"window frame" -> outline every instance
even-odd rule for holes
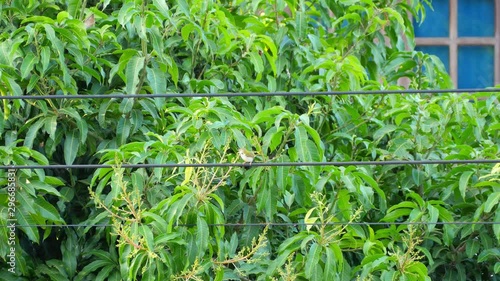
[[[461,46],[490,46],[494,48],[494,81],[492,86],[500,84],[500,0],[495,0],[494,3],[494,15],[495,20],[494,27],[494,37],[458,37],[458,0],[449,0],[449,33],[448,37],[415,37],[416,46],[447,46],[449,50],[449,69],[451,78],[456,88],[458,87],[458,48]]]

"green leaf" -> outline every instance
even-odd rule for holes
[[[399,25],[404,28],[405,25],[404,26],[404,22],[403,18],[399,12],[390,7],[386,7],[382,9],[381,8],[381,12],[384,12],[388,14],[390,19],[396,19]],[[404,29],[403,30],[402,32],[404,33]]]
[[[204,219],[199,216],[197,218],[197,232],[196,236],[198,249],[198,254],[200,257],[204,256],[206,250],[208,246],[209,240],[209,230],[208,225]]]
[[[341,177],[341,179],[348,191],[353,193],[358,191],[358,186],[355,181],[353,175],[347,172],[348,173],[344,173]]]
[[[188,3],[184,0],[179,0],[178,2],[177,0],[178,9],[186,16],[190,16],[190,11]]]
[[[406,270],[408,273],[404,276],[418,276],[418,279],[416,280],[425,280],[424,278],[428,277],[428,272],[427,268],[423,263],[419,262],[413,262],[415,263],[411,263]]]
[[[100,270],[95,279],[97,281],[107,281],[116,280],[114,281],[122,280],[120,275],[119,272],[118,270],[117,272],[117,265],[115,264],[111,265],[106,266]]]
[[[472,171],[466,171],[460,176],[459,183],[459,190],[461,195],[464,200],[466,195],[466,193],[465,195],[469,181],[470,177],[475,173]]]
[[[387,201],[385,192],[381,189],[375,179],[364,173],[354,172],[353,173],[353,174],[360,178],[361,178],[365,181],[376,191],[380,198],[378,207],[382,213],[387,209]]]
[[[81,3],[82,0],[70,0],[66,2],[67,4],[67,12],[70,16],[74,18],[78,18],[79,16],[80,7]]]
[[[86,140],[87,140],[88,130],[88,126],[85,120],[80,118],[76,120],[76,123],[79,130],[80,136],[79,140],[81,144],[85,144]]]
[[[181,32],[181,36],[184,41],[188,41],[189,37],[189,36],[194,29],[195,31],[195,25],[191,23],[189,23],[182,27]]]
[[[479,240],[477,239],[468,239],[466,243],[466,253],[468,258],[471,259],[479,252],[481,244]]]
[[[278,187],[280,193],[285,191],[288,183],[289,174],[290,170],[290,167],[280,166],[276,168],[276,181],[277,189]]]
[[[412,211],[412,209],[402,208],[404,209],[397,209],[393,211],[387,213],[381,221],[393,222],[399,219],[403,219],[403,217],[409,216]]]
[[[395,205],[394,205],[388,209],[388,212],[392,212],[390,211],[398,209],[402,208],[406,208],[415,209],[419,207],[418,205],[413,202],[408,201],[404,201],[399,203]]]
[[[315,129],[308,125],[304,124],[302,124],[301,127],[304,127],[315,143],[318,151],[319,153],[319,159],[316,160],[320,161],[322,158],[323,160],[324,149],[324,145],[319,134]]]
[[[30,182],[29,185],[35,189],[40,192],[41,191],[45,193],[50,194],[55,196],[60,197],[62,196],[58,190],[49,184],[36,180],[34,180]]]
[[[422,185],[425,178],[425,173],[419,169],[413,168],[412,170],[412,174],[413,182],[418,186]]]
[[[165,73],[158,68],[147,68],[147,80],[149,85],[152,89],[152,93],[155,94],[162,94],[166,93],[167,88],[166,79],[167,79]]]
[[[54,50],[58,56],[58,63],[62,72],[62,80],[64,84],[65,87],[69,87],[71,78],[69,74],[69,70],[64,56],[64,46],[63,44],[56,35],[54,29],[51,25],[47,24],[43,24],[46,32],[47,37],[52,44],[52,46]]]
[[[146,246],[150,251],[154,251],[155,249],[154,237],[153,233],[148,225],[142,225],[138,227],[141,234],[145,241]]]
[[[337,263],[341,263],[341,261],[338,261],[337,258],[338,257],[335,253],[335,251],[331,248],[333,247],[327,247],[326,249],[325,247],[325,252],[326,256],[324,270],[325,280],[335,280],[334,276],[335,276],[338,270],[338,268]]]
[[[41,153],[35,150],[31,150],[30,152],[30,156],[37,161],[37,163],[41,164],[42,165],[48,165],[49,163],[48,159]]]
[[[16,80],[11,78],[6,75],[3,75],[3,81],[6,85],[8,89],[12,94],[14,96],[21,96],[23,95],[23,91],[20,86],[16,81]]]
[[[125,2],[121,8],[120,9],[117,18],[119,23],[123,26],[130,22],[133,17],[137,12],[137,10],[135,7],[136,4],[133,2]]]
[[[42,46],[41,48],[40,57],[41,57],[42,69],[40,75],[43,76],[45,75],[43,75],[47,70],[48,69],[51,57],[50,47],[46,46]]]
[[[25,56],[22,63],[20,71],[21,73],[21,78],[24,79],[29,76],[31,72],[34,66],[34,65],[38,63],[38,56],[37,56],[32,52],[28,52]]]
[[[130,119],[121,118],[118,123],[117,128],[117,134],[120,146],[127,143],[127,140],[130,135],[131,127],[131,123]]]
[[[153,4],[164,17],[168,18],[170,17],[170,13],[169,8],[165,0],[153,0]]]
[[[120,104],[119,109],[119,111],[123,114],[129,114],[131,111],[135,102],[135,99],[133,98],[129,98],[127,99],[123,99]]]
[[[139,253],[130,258],[126,259],[130,261],[130,269],[125,272],[128,272],[128,276],[127,280],[134,280],[136,276],[140,276],[142,271],[141,271],[144,266],[145,266],[146,258],[147,257],[145,252],[139,252]]]
[[[295,130],[295,146],[299,159],[303,162],[309,162],[313,161],[308,145],[308,137],[306,129],[302,126],[298,126]]]
[[[316,243],[312,243],[306,258],[305,259],[305,274],[306,278],[311,278],[312,275],[316,269],[316,267],[320,266],[319,263],[321,257],[322,247]]]
[[[479,262],[484,262],[490,260],[497,260],[500,255],[500,249],[498,248],[488,248],[486,249],[480,253],[476,260]]]
[[[495,192],[489,195],[488,198],[484,204],[485,207],[484,210],[487,213],[491,212],[491,210],[498,205],[498,203],[500,200],[500,190],[499,192]]]
[[[249,54],[250,60],[254,67],[256,73],[260,74],[261,73],[264,71],[264,67],[262,58],[261,57],[258,52],[250,52]]]
[[[439,210],[429,203],[427,203],[427,210],[429,214],[429,219],[428,221],[430,224],[428,224],[427,231],[430,233],[435,228],[436,224],[431,224],[433,223],[437,222],[437,221],[439,217]]]
[[[155,120],[159,118],[158,111],[154,104],[150,101],[145,99],[139,99],[138,102],[142,107],[142,109],[148,112],[148,114],[152,116]]]
[[[142,213],[142,215],[143,219],[147,221],[147,223],[152,225],[154,227],[155,231],[157,231],[161,233],[165,233],[167,229],[168,225],[166,221],[160,216],[158,214],[151,212],[147,211]],[[151,221],[147,220],[151,218]]]
[[[43,16],[32,16],[23,20],[22,23],[23,24],[30,22],[43,23],[53,24],[57,23],[54,20],[49,17]]]
[[[85,65],[82,65],[81,68],[82,74],[84,74],[89,75],[87,79],[86,80],[87,84],[91,84],[91,80],[90,76],[91,76],[97,80],[100,84],[102,82],[104,77],[100,75],[97,71]]]
[[[171,206],[168,210],[167,217],[166,219],[169,223],[167,232],[169,233],[172,232],[173,225],[177,223],[179,218],[182,214],[188,203],[194,196],[193,192],[188,194],[178,194],[169,198],[169,201],[172,201]]]
[[[57,127],[57,116],[53,115],[46,118],[45,119],[44,129],[49,135],[49,137],[53,140],[55,140],[55,135]]]
[[[169,57],[168,60],[168,66],[169,66],[167,70],[169,74],[170,74],[175,86],[177,87],[179,76],[179,71],[178,67],[176,63],[173,59]]]
[[[377,142],[378,142],[386,135],[396,130],[397,128],[397,126],[393,125],[386,125],[375,131],[373,135],[373,139]]]
[[[126,81],[125,79],[126,87],[126,94],[130,94],[130,95],[138,93],[140,89],[136,89],[139,84],[141,78],[140,77],[141,70],[142,70],[144,66],[145,59],[144,57],[134,56],[128,62],[126,68]]]
[[[96,259],[98,260],[94,260],[88,264],[81,270],[77,276],[81,276],[82,279],[86,276],[95,271],[106,266],[109,266],[110,262],[108,259]],[[116,270],[115,266],[117,265],[113,264],[112,265],[115,270]]]
[[[224,271],[223,267],[218,267],[220,268],[215,269],[216,273],[214,280],[215,281],[222,281],[224,277]]]
[[[24,146],[29,147],[27,148],[32,148],[35,139],[38,134],[39,129],[44,125],[44,119],[39,119],[31,125],[28,131],[24,140]]]
[[[109,99],[105,101],[103,101],[100,105],[99,110],[98,117],[97,119],[99,124],[101,127],[105,127],[106,123],[105,121],[106,121],[105,117],[107,112],[110,105],[116,101],[113,99]]]
[[[276,190],[275,186],[269,186],[269,183],[275,183],[276,181],[274,178],[274,172],[272,171],[268,171],[268,173],[264,175],[265,181],[262,181],[262,183],[265,187],[264,192],[259,196],[265,198],[265,214],[267,221],[271,221],[275,216],[277,212],[277,204],[278,200],[279,190]]]
[[[414,145],[412,141],[412,140],[404,138],[397,138],[391,141],[391,145],[389,151],[393,154],[396,159],[412,159],[412,155],[407,151],[415,146]]]
[[[77,155],[79,148],[79,139],[76,131],[72,131],[67,133],[66,133],[65,137],[64,146],[64,157],[66,165],[72,165]]]
[[[275,116],[282,113],[284,110],[284,108],[280,106],[273,106],[275,107],[268,108],[258,112],[254,115],[252,119],[252,123],[256,125],[265,122],[274,122],[275,120]]]
[[[53,186],[60,186],[64,185],[64,182],[60,179],[56,177],[50,176],[46,176],[45,179],[45,183],[50,185]]]
[[[64,220],[61,218],[59,213],[55,207],[46,201],[41,197],[36,197],[34,206],[38,215],[39,215],[45,219],[53,223],[60,224],[64,223]]]
[[[87,141],[86,140],[88,133],[88,127],[87,123],[83,120],[78,112],[73,108],[63,108],[58,111],[62,114],[65,114],[70,116],[74,119],[77,126],[79,130],[79,134],[80,136],[79,141],[82,145],[83,144]]]
[[[17,221],[18,227],[28,236],[29,240],[38,244],[40,239],[38,228],[34,225],[38,224],[36,216],[36,211],[33,206],[34,206],[33,199],[29,197],[28,193],[22,192],[17,192],[16,198],[18,202],[18,206],[15,213]]]
[[[298,11],[296,12],[295,23],[295,27],[298,37],[298,39],[301,39],[305,37],[307,29],[307,15],[302,11]]]
[[[500,224],[494,224],[493,227],[494,233],[497,240],[498,241],[500,241]],[[500,209],[497,209],[495,217],[495,222],[496,222],[500,221]]]

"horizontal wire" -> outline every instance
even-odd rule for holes
[[[59,99],[101,99],[114,98],[118,99],[139,98],[176,98],[183,97],[187,98],[200,97],[230,97],[267,96],[311,96],[324,95],[328,96],[347,95],[368,95],[391,94],[429,94],[452,93],[469,93],[492,92],[500,92],[500,88],[495,88],[483,89],[443,89],[421,90],[386,90],[364,91],[336,91],[314,92],[260,92],[238,93],[179,93],[157,94],[133,94],[129,95],[117,94],[109,94],[83,95],[79,94],[75,95],[45,95],[37,96],[33,95],[15,96],[0,96],[0,100],[13,100],[20,99],[25,100],[29,99],[34,100]]]
[[[500,159],[473,159],[471,160],[399,160],[377,161],[349,161],[327,162],[266,162],[258,163],[254,162],[250,164],[248,163],[175,163],[153,164],[122,164],[118,165],[102,164],[76,164],[66,165],[62,164],[54,165],[20,165],[0,166],[0,169],[83,169],[106,168],[120,167],[123,168],[167,168],[190,167],[265,167],[288,166],[298,167],[305,166],[363,166],[402,165],[412,165],[435,164],[439,165],[450,164],[492,164],[500,163]]]
[[[500,224],[500,221],[479,221],[475,222],[467,221],[452,221],[450,222],[338,222],[316,223],[294,222],[287,222],[279,223],[275,222],[249,223],[225,223],[207,224],[208,226],[217,227],[236,227],[259,226],[325,226],[348,225],[424,225],[495,225]],[[56,228],[71,227],[112,227],[114,224],[69,224],[65,225],[45,224],[35,224],[33,225],[15,225],[15,227],[52,227]],[[173,227],[193,227],[197,224],[177,224]],[[13,227],[14,225],[9,226],[5,225],[0,225],[0,227]],[[140,225],[152,226],[152,224],[142,224]]]

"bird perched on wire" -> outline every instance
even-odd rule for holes
[[[255,154],[253,152],[249,151],[244,148],[240,148],[238,151],[238,153],[244,162],[247,163],[252,164],[253,161],[255,157]]]

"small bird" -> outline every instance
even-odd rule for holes
[[[238,152],[240,156],[243,160],[246,163],[250,163],[251,165],[255,157],[255,154],[253,152],[249,151],[244,148],[240,148],[238,151]]]

